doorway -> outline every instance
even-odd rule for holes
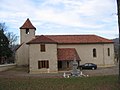
[[[62,61],[58,61],[58,69],[61,69],[62,67]]]

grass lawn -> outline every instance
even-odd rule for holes
[[[23,77],[7,78],[1,78],[0,76],[0,90],[120,90],[120,85],[118,83],[118,76],[95,76],[97,77],[92,77],[74,78],[76,77],[72,78],[47,78],[31,77]]]

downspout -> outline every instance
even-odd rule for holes
[[[105,60],[104,49],[104,43],[103,45],[103,66],[105,66]]]
[[[29,48],[30,50],[30,45],[28,45],[28,74],[30,71],[30,53],[29,50],[30,52]]]

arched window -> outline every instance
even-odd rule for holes
[[[108,48],[108,56],[110,56],[110,48]]]
[[[94,47],[93,52],[93,57],[97,57],[96,49]]]

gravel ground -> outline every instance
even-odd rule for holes
[[[108,75],[118,75],[119,70],[118,63],[116,66],[110,67],[99,68],[95,70],[83,70],[83,72],[85,75],[94,76]]]
[[[51,73],[41,74],[31,74],[27,73],[27,68],[25,67],[18,67],[5,71],[0,72],[0,77],[9,78],[13,78],[17,77],[15,78],[22,77],[34,77],[49,78],[62,78],[63,77],[63,73],[66,72],[66,73],[70,73],[70,71],[59,71],[59,73],[49,74]],[[118,72],[119,68],[118,67],[118,63],[116,66],[110,67],[99,68],[95,70],[82,70],[83,74],[85,75],[94,76],[109,75],[118,75],[119,70]]]

